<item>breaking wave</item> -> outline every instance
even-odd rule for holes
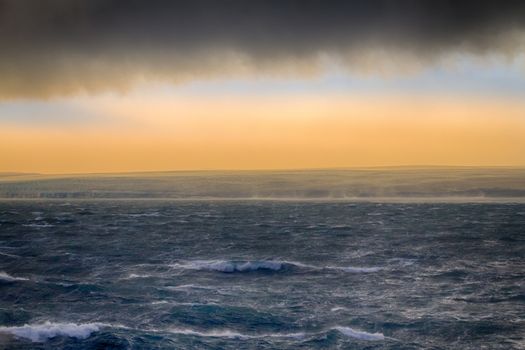
[[[215,260],[198,260],[190,262],[169,265],[174,268],[190,269],[195,270],[200,270],[215,271],[227,273],[240,272],[246,272],[260,270],[278,271],[282,269],[284,265],[284,262],[274,261],[237,261]]]
[[[330,309],[331,312],[345,311],[348,311],[349,309],[345,307],[337,306]]]
[[[363,331],[356,330],[349,327],[337,326],[333,328],[333,329],[345,335],[350,337],[355,338],[362,340],[375,341],[380,340],[384,340],[385,336],[381,333],[370,333]]]
[[[199,337],[210,337],[234,339],[245,339],[268,338],[289,338],[301,340],[301,339],[319,336],[331,331],[337,331],[345,336],[361,340],[370,341],[375,341],[384,340],[385,336],[381,333],[370,333],[363,331],[352,329],[354,328],[339,326],[335,326],[319,332],[311,332],[307,333],[303,332],[289,333],[273,333],[251,334],[240,333],[240,332],[228,329],[205,331],[199,331],[187,328],[172,328],[167,331],[174,334],[198,336]]]
[[[24,224],[22,225],[26,227],[39,228],[45,228],[54,227],[54,225],[46,223],[44,223],[38,224],[34,223],[32,224]]]
[[[332,266],[318,266],[289,261],[267,260],[244,261],[222,260],[194,260],[171,264],[169,266],[176,269],[214,271],[227,273],[242,272],[248,272],[260,270],[273,271],[278,271],[287,268],[291,268],[311,270],[333,270],[354,273],[367,273],[376,272],[382,270],[382,267],[356,267],[350,266],[346,267]]]
[[[130,279],[147,278],[153,277],[153,275],[149,274],[138,274],[132,273],[125,276],[127,277],[121,278],[125,280]]]
[[[192,284],[186,284],[182,285],[176,286],[171,286],[165,287],[166,289],[171,290],[192,290],[196,289],[209,290],[216,290],[217,288],[215,287],[207,286]]]
[[[204,337],[235,339],[281,338],[286,338],[300,340],[323,335],[331,331],[336,331],[344,335],[349,337],[367,341],[373,341],[384,340],[385,336],[381,333],[370,333],[343,326],[337,326],[316,332],[274,333],[260,333],[248,334],[229,329],[220,329],[204,331],[187,328],[170,328],[164,331],[174,334]],[[5,333],[14,335],[15,337],[29,340],[33,342],[44,342],[50,339],[58,336],[75,338],[80,339],[87,339],[92,333],[97,332],[104,327],[112,327],[111,325],[103,323],[86,323],[82,324],[68,323],[58,323],[46,322],[41,324],[27,324],[23,326],[7,327],[0,327],[0,333]]]
[[[30,280],[27,278],[17,277],[10,275],[3,271],[0,271],[0,281],[6,281],[10,282],[17,281],[25,281]]]
[[[23,326],[15,327],[0,327],[0,333],[8,333],[20,338],[28,339],[33,342],[44,342],[49,339],[59,336],[70,337],[80,339],[86,339],[94,332],[99,331],[101,327],[107,326],[106,324],[100,323],[87,323],[83,324],[67,323],[56,323],[46,322],[42,324],[27,324]]]
[[[198,331],[186,328],[172,328],[167,331],[174,334],[189,335],[204,337],[214,337],[218,338],[239,339],[245,339],[268,338],[268,337],[275,338],[291,338],[300,339],[304,338],[306,334],[302,332],[296,333],[274,333],[252,334],[247,334],[227,329],[206,331]]]
[[[383,269],[382,267],[332,267],[330,268],[337,269],[338,269],[342,271],[354,273],[368,273],[377,272]]]

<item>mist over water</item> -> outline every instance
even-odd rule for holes
[[[511,204],[273,202],[233,202],[107,201],[0,201],[0,347],[10,349],[171,349],[324,349],[328,348],[359,349],[522,349],[525,343],[525,235],[525,204]]]
[[[475,200],[516,201],[525,202],[525,168],[437,167],[380,167],[374,168],[262,171],[187,171],[171,172],[53,175],[0,173],[0,198],[117,199],[196,199],[207,200],[211,199],[292,200],[377,200],[382,201],[392,199],[405,202],[410,199],[432,201],[471,201]]]

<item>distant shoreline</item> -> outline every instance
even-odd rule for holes
[[[31,198],[0,198],[0,202],[23,201],[29,201],[33,202],[42,201],[67,202],[76,202],[89,201],[93,202],[100,201],[153,201],[176,202],[289,202],[328,203],[383,203],[387,204],[391,203],[408,204],[412,203],[416,204],[435,203],[465,204],[470,203],[488,204],[492,203],[501,204],[525,204],[525,197],[425,197],[376,197],[360,198],[356,197],[352,198],[258,198],[247,197],[241,198],[222,198],[212,197],[190,198],[173,198],[167,197],[147,198],[143,197],[129,198],[121,198],[117,197],[111,198],[56,198],[35,197]]]
[[[31,175],[0,178],[0,199],[5,200],[151,200],[164,201],[236,201],[339,202],[395,202],[408,203],[441,202],[456,203],[525,202],[525,169],[479,168],[426,168],[422,169],[408,168],[386,169],[377,169],[243,172],[175,173],[161,173],[87,176],[59,176]]]

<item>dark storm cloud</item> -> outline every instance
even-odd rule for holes
[[[359,1],[301,0],[195,0],[177,1],[143,0],[0,0],[0,98],[41,97],[125,88],[140,80],[162,80],[183,81],[188,79],[258,73],[293,74],[315,73],[324,57],[338,60],[350,69],[371,71],[389,66],[409,66],[429,64],[453,53],[467,53],[478,55],[497,53],[512,55],[522,51],[525,25],[525,1],[515,0],[500,1],[444,0],[363,0]]]

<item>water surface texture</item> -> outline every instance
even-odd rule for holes
[[[486,349],[525,349],[525,204],[411,204],[224,201],[207,202],[143,201],[0,201],[0,348],[15,349]]]

